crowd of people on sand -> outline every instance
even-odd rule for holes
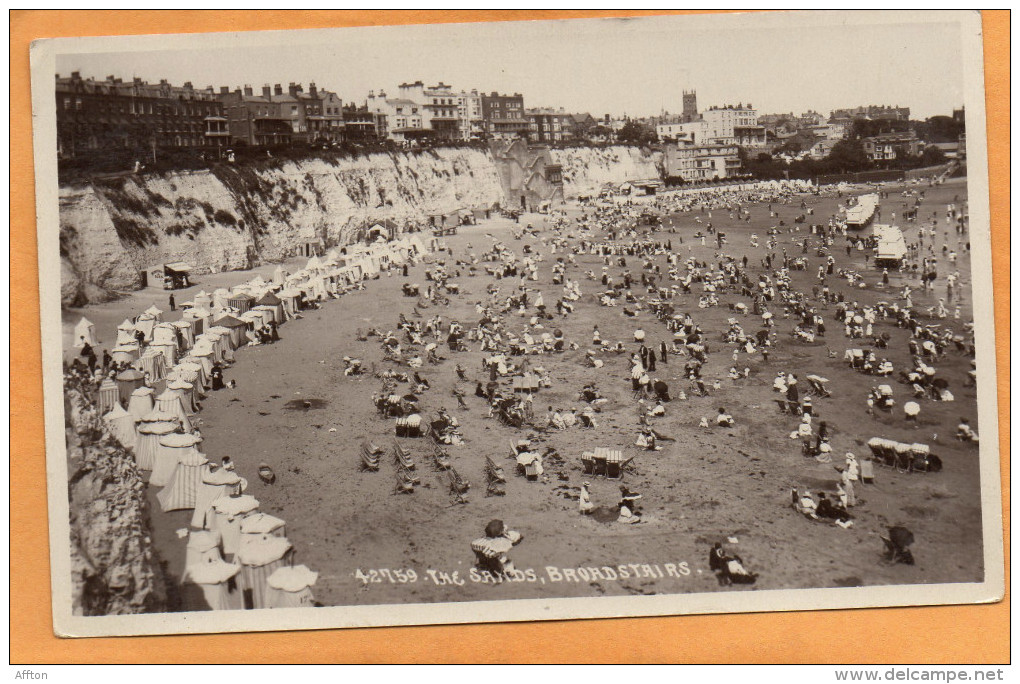
[[[381,417],[394,418],[434,438],[438,451],[470,442],[455,414],[440,403],[431,413],[423,407],[432,388],[427,370],[453,369],[491,418],[530,435],[596,428],[607,401],[593,381],[579,389],[573,406],[550,404],[544,413],[535,409],[536,394],[552,386],[567,352],[582,351],[579,362],[611,379],[610,368],[627,367],[636,415],[633,446],[643,452],[664,452],[664,444],[677,441],[662,428],[683,423],[692,413],[671,408],[719,392],[725,385],[751,386],[779,349],[828,344],[833,331],[849,344],[844,357],[853,371],[904,382],[911,391],[904,423],[917,428],[924,401],[953,401],[948,379],[937,367],[947,354],[974,355],[973,323],[945,326],[945,320],[960,320],[960,309],[915,307],[909,283],[897,297],[893,283],[920,279],[918,288],[927,300],[937,288],[939,258],[954,263],[967,232],[965,204],[957,200],[947,208],[942,250],[936,250],[937,211],[930,228],[921,226],[913,252],[896,273],[862,274],[851,262],[864,245],[837,214],[809,227],[801,219],[814,214],[802,183],[773,182],[758,188],[661,195],[649,204],[586,205],[575,215],[554,211],[543,226],[515,229],[512,243],[485,233],[488,242],[479,251],[469,242],[462,254],[443,248],[424,258],[426,287],[408,281],[401,286],[409,304],[388,330],[357,331],[359,339],[378,338],[384,362],[370,372],[381,385],[373,398]],[[828,492],[793,488],[791,506],[808,519],[851,530],[863,504],[856,489],[875,479],[873,459],[848,453],[834,464],[834,436],[816,401],[832,397],[831,381],[817,373],[778,368],[771,387],[804,457],[835,466],[837,473]],[[638,503],[642,496],[622,485],[619,500],[599,507],[588,478],[578,488],[557,485],[564,495],[577,500],[580,514],[630,525],[648,522]],[[612,340],[594,323],[590,339],[570,339],[556,322],[570,318],[581,299],[606,308],[605,317],[619,316],[633,324],[631,340]],[[530,480],[547,483],[570,481],[570,467],[551,447],[542,452],[525,438],[511,448],[515,471]],[[523,537],[494,520],[471,546],[480,565],[494,572],[512,572],[509,552]],[[775,223],[762,236],[752,235],[750,253],[735,252],[716,225],[721,214],[732,225],[750,221],[752,207],[766,206]],[[102,367],[88,341],[70,371],[93,375],[96,390],[136,361],[103,353]],[[709,566],[723,584],[749,584],[757,581],[738,555],[716,544],[710,552]],[[740,430],[753,416],[715,403],[716,415],[694,417],[700,430]],[[895,401],[884,383],[860,400],[868,411],[891,411]],[[468,298],[475,303],[472,320],[460,320],[445,313],[452,297]],[[911,367],[896,369],[884,353],[895,345],[908,347]],[[212,389],[223,388],[223,371],[232,350],[207,369]],[[706,332],[706,315],[713,308],[729,313],[725,329]],[[960,300],[960,276],[956,270],[945,275],[946,302]],[[361,377],[367,373],[361,360],[344,356],[344,376]],[[484,274],[492,277],[483,292],[468,292],[462,281]],[[269,344],[279,339],[275,321],[248,342]],[[798,290],[793,272],[810,270],[820,260],[810,287]],[[979,437],[963,418],[955,436],[975,444]],[[459,411],[472,409],[467,391],[453,390]],[[690,248],[710,240],[716,252],[709,260]],[[667,218],[645,225],[639,220],[650,207]],[[854,292],[879,290],[888,296],[875,304]],[[914,561],[905,546],[886,556],[893,561]],[[480,353],[479,366],[458,361],[466,351]],[[620,478],[630,465],[602,460],[603,469],[615,464]],[[801,211],[789,226],[779,214]],[[948,230],[955,226],[956,247],[950,252]],[[964,385],[972,385],[976,376],[973,364]],[[810,193],[835,193],[832,188],[811,189]],[[141,385],[153,385],[156,378],[143,376]],[[595,258],[599,271],[583,268]],[[587,478],[608,473],[584,471]],[[409,278],[407,263],[398,272]],[[840,355],[827,347],[829,359]],[[845,241],[846,263],[839,247]]]
[[[778,183],[762,189],[715,190],[696,195],[666,194],[647,204],[585,204],[577,216],[554,211],[540,230],[531,225],[514,231],[514,240],[535,239],[517,249],[494,236],[481,252],[468,243],[465,255],[443,254],[426,274],[431,285],[408,314],[401,313],[395,330],[381,335],[387,360],[414,368],[447,360],[435,351],[444,340],[450,353],[483,351],[478,378],[456,363],[458,379],[474,384],[474,395],[486,403],[489,416],[519,430],[539,432],[595,428],[603,399],[595,382],[587,384],[577,396],[578,406],[549,406],[543,416],[535,413],[535,393],[552,385],[550,370],[561,353],[583,349],[583,365],[605,370],[617,356],[626,356],[638,416],[633,446],[657,453],[676,438],[662,432],[672,402],[713,395],[726,379],[742,385],[768,366],[772,352],[783,345],[828,343],[830,323],[853,346],[844,355],[853,370],[883,378],[902,378],[912,389],[904,422],[916,428],[922,401],[953,401],[947,378],[940,375],[935,364],[949,352],[974,356],[973,324],[944,328],[945,310],[915,308],[909,288],[897,299],[888,268],[877,279],[854,268],[850,261],[866,244],[837,214],[812,225],[800,225],[813,213],[801,185]],[[772,384],[782,413],[797,419],[792,435],[803,455],[823,464],[833,464],[833,434],[813,401],[832,397],[829,378],[780,370]],[[854,486],[874,479],[874,461],[847,452],[829,492],[793,491],[792,506],[808,518],[852,529],[851,510],[860,505]],[[634,320],[631,340],[610,340],[594,323],[590,340],[568,339],[554,321],[569,318],[583,296],[615,311],[606,313]],[[750,220],[751,206],[765,204],[776,224],[751,238],[752,254],[734,253],[712,220],[715,211],[732,221]],[[484,273],[494,278],[476,302],[473,322],[447,319],[426,309],[443,306],[463,288],[452,279]],[[928,293],[937,279],[933,228],[919,231],[918,265],[905,260],[894,277],[902,283],[918,272]],[[745,418],[719,405],[715,417],[702,416],[697,424],[704,429],[736,429]],[[729,307],[728,328],[710,336],[698,322],[700,310]],[[529,449],[513,451],[542,482],[570,478],[542,467],[542,455]],[[913,362],[909,369],[896,369],[883,352],[898,342],[894,331],[903,329]],[[615,505],[617,520],[630,525],[643,519],[630,490]],[[862,400],[869,410],[889,410],[893,403],[881,385]],[[794,286],[793,271],[807,271],[815,258],[821,258],[813,282],[806,291]],[[965,212],[957,201],[946,213],[963,240],[967,232]],[[596,510],[589,481],[583,482],[576,496],[583,515]],[[704,377],[709,357],[726,358],[726,377]],[[718,564],[735,584],[745,576],[722,551]],[[690,246],[712,240],[717,251],[711,261],[694,256]],[[888,292],[886,299],[871,305],[852,293],[867,289]],[[800,215],[788,226],[778,213],[800,202]],[[391,377],[383,377],[379,396],[400,395]],[[956,432],[960,439],[977,442],[977,436],[964,419]],[[590,269],[572,278],[592,256],[602,261],[601,272]],[[641,223],[649,207],[668,216],[667,220]],[[959,272],[947,274],[947,287],[959,297]],[[668,370],[687,384],[671,389]],[[845,241],[847,263],[842,265],[838,241]],[[800,254],[779,245],[784,234]],[[652,325],[662,333],[652,340],[644,328]],[[443,409],[444,424],[455,426],[457,421]],[[420,383],[410,389],[413,396],[429,389]],[[459,392],[458,407],[470,409]],[[814,193],[835,193],[832,188],[814,189]],[[464,443],[459,436],[443,443]],[[964,384],[973,384],[973,369]]]

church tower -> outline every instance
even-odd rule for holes
[[[695,90],[688,91],[684,90],[682,97],[683,108],[682,111],[682,119],[684,123],[690,122],[696,120],[698,114],[696,92]]]

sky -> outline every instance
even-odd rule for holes
[[[80,71],[84,77],[140,77],[151,82],[165,78],[176,86],[190,80],[196,87],[280,84],[316,82],[316,86],[337,92],[346,101],[362,102],[370,89],[395,94],[397,83],[423,80],[428,86],[441,81],[459,89],[524,93],[526,107],[563,107],[572,112],[638,116],[680,111],[682,90],[696,89],[700,110],[715,105],[750,103],[761,113],[802,112],[813,109],[827,115],[834,108],[873,104],[909,106],[914,119],[950,113],[964,101],[961,26],[952,14],[918,13],[818,13],[537,21],[208,34],[90,39],[78,39],[57,57],[57,74]]]

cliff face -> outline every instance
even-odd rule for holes
[[[305,243],[322,241],[327,247],[350,242],[367,223],[388,218],[400,223],[419,222],[430,213],[450,213],[457,209],[489,207],[504,200],[498,174],[490,153],[474,149],[441,149],[416,153],[376,154],[354,159],[320,159],[275,163],[269,160],[260,168],[220,165],[209,171],[98,179],[87,185],[60,189],[60,234],[63,278],[62,297],[65,306],[99,300],[110,290],[139,288],[141,270],[172,261],[190,262],[197,274],[247,268],[258,264],[282,260],[300,251]]]
[[[641,148],[626,146],[614,146],[605,148],[571,148],[551,150],[553,161],[561,165],[565,197],[569,199],[575,198],[579,195],[596,194],[605,183],[612,183],[618,185],[629,180],[643,180],[660,178],[661,152],[647,152]]]
[[[112,615],[166,611],[166,585],[149,532],[149,513],[145,493],[145,485],[130,453],[120,445],[103,424],[93,404],[86,397],[78,383],[71,379],[65,383],[66,435],[68,452],[72,590],[73,610],[76,615]]]

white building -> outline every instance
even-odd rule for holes
[[[660,139],[673,139],[685,141],[698,145],[739,145],[745,147],[763,147],[767,141],[765,127],[759,125],[756,111],[749,105],[738,104],[719,107],[712,107],[702,112],[697,120],[687,123],[665,124],[657,127],[657,133]]]
[[[723,180],[740,174],[741,166],[737,145],[691,144],[680,143],[666,148],[664,161],[667,175],[681,178],[685,181],[692,182]]]

